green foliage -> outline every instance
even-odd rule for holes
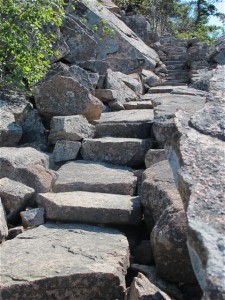
[[[56,29],[61,26],[64,13],[64,0],[0,0],[0,84],[13,84],[20,88],[24,87],[29,88],[43,76],[47,69],[49,64],[49,59],[54,55],[58,55],[58,53],[53,50],[52,46],[56,39]]]

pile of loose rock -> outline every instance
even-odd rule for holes
[[[61,51],[64,62],[53,62],[48,72],[33,91],[34,98],[31,103],[25,96],[15,91],[2,90],[0,94],[1,111],[0,170],[0,228],[1,254],[1,299],[7,300],[24,299],[42,299],[114,300],[169,299],[188,300],[201,299],[203,292],[205,299],[224,299],[223,274],[224,237],[224,139],[224,66],[219,66],[210,73],[207,84],[210,93],[189,87],[169,77],[171,85],[166,85],[162,73],[165,66],[160,60],[164,48],[169,72],[163,73],[176,76],[180,71],[181,64],[171,62],[182,57],[172,58],[169,53],[170,40],[177,41],[163,36],[164,44],[153,45],[159,54],[145,43],[118,18],[119,9],[110,0],[104,1],[105,7],[99,3],[83,0],[78,2],[75,13],[69,3],[64,24],[57,45]],[[179,41],[176,48],[184,47],[188,41]]]

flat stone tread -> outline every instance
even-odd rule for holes
[[[100,119],[96,120],[92,123],[98,124],[111,123],[139,123],[144,122],[142,123],[148,122],[152,122],[154,118],[154,115],[153,110],[149,109],[144,109],[142,110],[125,110],[114,112],[102,113]]]
[[[148,92],[149,94],[154,93],[161,93],[165,92],[166,93],[170,93],[174,88],[174,86],[170,86],[168,85],[166,86],[159,86],[150,88]]]
[[[137,179],[134,175],[131,168],[112,165],[106,163],[86,161],[77,161],[64,164],[58,171],[59,176],[55,183],[53,187],[53,192],[64,192],[82,190],[80,191],[101,192],[113,193],[113,190],[116,189],[115,194],[128,194],[133,193],[135,188]]]
[[[101,137],[103,138],[86,139],[83,140],[84,143],[86,141],[96,143],[94,142],[109,143],[130,143],[128,142],[133,143],[143,143],[141,142],[148,139],[129,138],[117,137]]]
[[[137,224],[141,222],[142,217],[140,201],[139,197],[133,197],[128,195],[124,195],[100,193],[95,193],[80,191],[74,191],[76,192],[54,193],[50,193],[38,194],[37,201],[40,207],[44,207],[46,212],[46,218],[49,220],[54,220],[72,222],[84,222],[112,224]],[[136,214],[135,215],[132,221],[132,213]]]
[[[66,293],[66,299],[92,299],[90,293],[97,293],[99,298],[97,298],[103,300],[105,295],[98,294],[91,285],[88,288],[88,283],[84,280],[93,280],[94,284],[98,283],[99,285],[96,289],[103,289],[102,293],[105,293],[104,288],[110,288],[109,281],[113,286],[111,292],[112,294],[114,289],[116,294],[109,297],[112,300],[116,298],[123,299],[121,290],[125,288],[124,276],[128,265],[128,242],[125,236],[117,230],[79,224],[57,224],[48,223],[35,229],[26,231],[10,241],[5,242],[0,246],[1,256],[5,258],[1,262],[1,295],[3,300],[36,299],[40,300],[47,299],[64,299]]]
[[[153,107],[152,103],[150,99],[148,100],[142,100],[141,98],[141,101],[131,101],[124,104],[125,109],[152,109]]]

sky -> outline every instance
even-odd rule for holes
[[[222,25],[222,24],[217,17],[211,17],[209,23],[211,25],[223,26]],[[225,13],[225,0],[224,0],[220,3],[217,3],[216,6],[219,12],[224,13]]]

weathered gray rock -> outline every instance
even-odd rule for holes
[[[211,136],[216,137],[224,141],[225,141],[225,122],[224,118],[225,114],[225,103],[224,99],[225,85],[225,76],[224,78],[225,70],[225,66],[218,66],[213,72],[212,78],[210,79],[209,86],[209,90],[211,94],[207,96],[205,107],[195,113],[191,118],[190,123],[194,128],[200,132]]]
[[[21,217],[23,226],[25,228],[34,228],[40,225],[44,224],[44,214],[45,212],[43,208],[34,208],[36,209],[25,210],[27,211],[20,212]]]
[[[151,135],[151,128],[154,116],[153,114],[153,110],[145,109],[147,110],[130,110],[115,112],[103,113],[100,119],[93,122],[96,126],[96,137],[112,136],[115,137],[146,138]]]
[[[145,155],[147,151],[152,145],[152,140],[148,139],[144,140],[131,138],[125,138],[103,137],[105,138],[93,139],[85,139],[82,144],[81,153],[84,160],[99,161],[115,164],[129,166],[137,166],[143,164]]]
[[[21,125],[23,132],[23,134],[20,140],[20,145],[30,143],[39,143],[44,148],[47,144],[47,140],[46,131],[41,119],[41,118],[36,110],[31,107],[31,105],[28,105],[24,110],[23,114],[18,118],[17,117],[17,122]]]
[[[135,261],[141,264],[152,264],[154,261],[154,259],[151,246],[150,240],[143,240],[134,250]]]
[[[210,70],[206,68],[202,69],[200,69],[196,71],[194,76],[192,76],[191,81],[191,87],[197,89],[204,91],[209,91],[209,83],[212,76],[213,75],[212,70]]]
[[[26,98],[22,93],[12,90],[5,89],[1,89],[0,94],[0,121],[1,119],[0,126],[0,147],[5,147],[10,146],[12,147],[17,145],[21,138],[23,133],[22,129],[21,124],[17,122],[17,118],[22,115],[24,111],[29,104]]]
[[[24,230],[25,230],[23,226],[19,226],[11,228],[8,230],[8,232],[7,240],[10,240],[14,238],[18,235],[24,232]]]
[[[209,50],[208,59],[213,61],[221,65],[224,65],[225,63],[225,35],[222,36],[216,40],[210,48]]]
[[[85,191],[105,193],[119,194],[128,195],[134,195],[137,180],[133,173],[129,168],[115,166],[109,164],[103,163],[99,163],[84,161],[68,162],[58,170],[59,177],[53,187],[53,192]]]
[[[189,256],[187,245],[187,227],[188,227],[186,214],[185,214],[184,210],[177,211],[172,208],[167,208],[162,214],[156,223],[151,233],[151,244],[153,252],[154,260],[158,274],[163,278],[169,281],[173,282],[192,283],[196,283],[196,278],[194,274]]]
[[[224,237],[225,226],[224,219],[224,189],[225,183],[224,146],[224,142],[217,138],[202,134],[189,126],[190,115],[180,111],[176,113],[174,138],[170,140],[167,148],[168,158],[172,167],[176,182],[180,192],[187,213],[188,223],[188,247],[194,271],[201,287],[204,292],[204,297],[207,299],[215,298],[220,299],[224,299],[224,273],[221,268],[223,264],[225,252],[223,246],[225,242]]]
[[[154,164],[143,173],[143,180],[141,188],[141,200],[144,210],[145,221],[150,229],[153,227],[151,235],[151,243],[153,251],[155,264],[159,275],[168,280],[174,282],[180,282],[191,283],[195,282],[195,277],[191,265],[186,243],[187,239],[187,221],[185,213],[183,209],[183,204],[175,184],[172,172],[169,165],[168,161],[161,161],[161,162]]]
[[[127,85],[128,83],[128,78],[127,80],[128,75],[124,75],[124,77],[123,74],[119,72],[114,72],[110,69],[107,70],[106,82],[106,86],[104,86],[108,89],[116,90],[117,94],[117,98],[114,101],[118,102],[120,105],[128,101],[137,100],[138,98],[137,94]],[[123,77],[126,81],[126,85],[124,82],[122,79]],[[130,82],[134,81],[134,79],[130,78]],[[139,85],[140,85],[138,81],[137,83]],[[131,85],[134,86],[134,85],[135,84]]]
[[[15,221],[18,217],[19,216],[19,212],[23,210],[24,209],[26,205],[34,194],[34,189],[27,186],[19,182],[6,178],[2,178],[1,180],[0,178],[0,196],[2,200],[3,205],[5,209],[8,221],[11,222]]]
[[[37,107],[40,114],[50,119],[53,116],[66,116],[80,114],[78,115],[83,115],[89,120],[97,119],[100,117],[102,109],[102,105],[101,101],[90,94],[86,87],[79,83],[76,78],[56,75],[54,77],[42,83],[34,89],[34,94]]]
[[[61,141],[57,141],[53,151],[54,160],[56,163],[71,160],[75,160],[79,152],[81,145],[81,143],[79,142],[73,141],[59,140]]]
[[[141,207],[139,197],[133,197],[125,195],[119,195],[99,193],[95,193],[76,191],[77,192],[57,193],[47,193],[38,195],[37,200],[39,206],[44,208],[46,212],[46,220],[69,222],[75,222],[99,224],[139,225],[142,219]]]
[[[79,141],[80,141],[85,138],[90,138],[94,136],[94,134],[95,130],[93,125],[89,124],[87,120],[84,116],[79,115],[77,116],[59,116],[53,117],[53,118],[50,125],[51,127],[49,138],[50,142],[54,145],[58,140]]]
[[[96,89],[95,92],[95,96],[103,102],[109,103],[107,102],[115,100],[118,98],[118,94],[116,90],[106,89]]]
[[[129,289],[128,293],[127,300],[143,300],[147,299],[158,300],[171,300],[171,298],[166,294],[149,281],[142,273],[138,273],[137,277],[134,277],[133,281],[130,288]]]
[[[91,73],[76,65],[73,65],[69,66],[63,63],[59,62],[59,63],[52,64],[48,71],[45,75],[41,80],[40,83],[43,83],[53,79],[56,76],[71,77],[73,78],[83,86],[83,87],[87,89],[90,94],[94,94],[93,82],[92,81],[91,77],[92,77]]]
[[[49,167],[49,159],[48,155],[29,147],[23,148],[6,147],[2,147],[0,153],[0,178],[6,177],[12,180],[18,181],[28,186],[33,188],[37,192],[46,192],[50,191],[52,183],[55,179],[56,173],[48,169]]]
[[[118,59],[126,59],[129,61],[142,60],[142,65],[146,66],[146,68],[154,69],[156,63],[159,59],[157,54],[154,50],[150,48],[140,39],[118,18],[106,8],[99,3],[82,0],[76,4],[76,10],[74,10],[70,4],[66,10],[68,13],[62,30],[64,38],[70,49],[70,53],[64,58],[71,63],[75,63],[78,61],[103,60],[108,61]],[[125,68],[126,70],[126,65],[121,63],[120,66],[122,73]],[[82,19],[85,14],[85,23]],[[130,70],[131,74],[134,70]]]
[[[149,149],[145,156],[145,164],[146,168],[148,168],[152,165],[159,162],[167,159],[166,157],[166,153],[164,149]]]
[[[152,228],[159,219],[165,210],[169,207],[173,207],[177,211],[183,210],[183,204],[180,196],[176,188],[172,172],[169,165],[168,161],[164,160],[153,165],[149,168],[143,173],[143,179],[141,189],[141,201],[144,208],[145,216],[145,220],[149,228]]]
[[[13,114],[10,112],[5,111],[2,109],[0,109],[0,117],[1,121],[0,128],[0,145],[1,147],[8,146],[17,146],[22,136],[23,131],[20,125],[16,123]]]
[[[121,82],[120,82],[120,86],[118,81],[121,81],[137,94],[142,94],[142,82],[136,79],[131,75],[127,75],[120,72],[113,72],[109,69],[107,72],[106,83],[106,85],[115,85],[116,88],[117,86],[122,88],[125,87],[121,85]]]
[[[8,235],[8,230],[7,223],[6,221],[4,208],[2,204],[1,197],[0,199],[0,243],[3,242]]]
[[[149,70],[142,70],[142,74],[141,72],[143,83],[148,85],[149,87],[153,87],[159,85],[161,82],[161,80],[156,74]]]
[[[155,105],[157,105],[154,110],[155,117],[152,128],[155,137],[160,146],[164,146],[166,142],[168,137],[172,136],[174,129],[174,120],[175,112],[179,109],[185,110],[190,113],[194,113],[203,107],[205,102],[205,97],[197,96],[186,95],[182,95],[170,94],[172,95],[161,96],[157,98],[157,96],[152,100]]]
[[[129,248],[127,240],[125,236],[116,230],[84,225],[74,224],[46,224],[35,229],[27,231],[8,242],[3,244],[1,248],[1,257],[4,257],[1,263],[1,272],[2,278],[1,285],[1,298],[4,300],[34,299],[41,300],[51,297],[57,300],[64,299],[75,299],[80,300],[93,298],[94,299],[105,300],[106,295],[108,300],[123,300],[125,291],[125,276],[129,261]],[[12,279],[17,278],[17,281]]]
[[[136,264],[132,264],[131,267],[131,269],[142,273],[147,277],[149,281],[161,290],[165,292],[167,294],[173,299],[184,300],[184,297],[181,291],[176,284],[173,283],[165,280],[160,277],[157,273],[157,271],[155,267],[153,266],[142,265]]]

